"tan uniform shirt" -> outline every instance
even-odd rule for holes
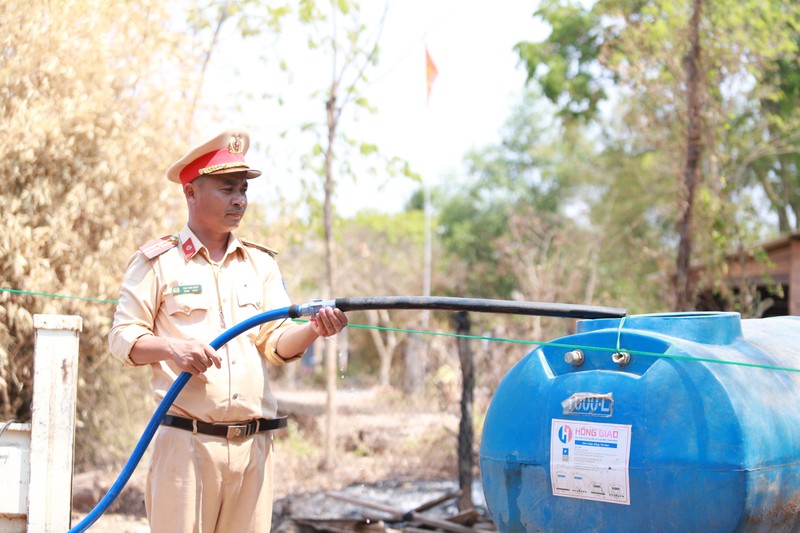
[[[273,256],[262,248],[246,244],[231,235],[225,257],[218,264],[211,261],[208,252],[187,225],[179,232],[177,245],[151,259],[138,250],[129,261],[109,338],[110,352],[128,366],[134,364],[129,355],[133,344],[145,334],[199,340],[208,344],[229,328],[259,313],[291,305],[281,275]],[[277,338],[293,323],[278,319],[241,334],[217,350],[222,359],[222,368],[211,367],[205,373],[193,376],[181,391],[169,412],[178,415],[214,423],[246,421],[255,418],[274,418],[277,413],[277,403],[268,384],[268,363],[281,364],[303,355],[298,353],[286,360],[276,353]],[[156,402],[160,402],[181,371],[170,359],[152,364],[152,386]]]

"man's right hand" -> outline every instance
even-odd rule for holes
[[[206,372],[213,365],[221,369],[221,358],[212,347],[199,341],[188,340],[170,339],[168,346],[170,358],[181,370],[196,375]]]
[[[130,352],[130,359],[137,364],[149,364],[165,360],[172,360],[181,371],[185,371],[195,375],[205,372],[213,365],[221,369],[221,358],[212,347],[197,340],[188,340],[150,335],[145,335],[136,340]]]

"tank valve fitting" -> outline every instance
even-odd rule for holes
[[[630,353],[624,352],[617,352],[612,355],[612,361],[616,363],[622,367],[624,367],[630,363],[631,359]]]
[[[579,366],[583,364],[585,359],[584,353],[580,349],[576,349],[565,353],[564,358],[565,362],[573,366]]]

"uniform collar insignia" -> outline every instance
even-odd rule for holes
[[[182,248],[184,253],[187,260],[193,256],[197,251],[193,242],[194,241],[190,238],[183,243]]]

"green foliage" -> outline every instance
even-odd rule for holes
[[[447,190],[435,195],[440,227],[438,234],[446,254],[447,284],[442,290],[487,297],[620,305],[635,313],[665,310],[665,295],[676,183],[669,178],[672,168],[666,155],[659,151],[639,149],[625,134],[624,126],[607,126],[598,137],[595,129],[560,117],[556,110],[534,92],[528,92],[510,114],[499,143],[467,154],[468,175],[450,180]],[[560,324],[548,323],[549,332],[557,332]]]
[[[562,223],[561,213],[569,200],[569,184],[553,171],[554,154],[550,150],[557,134],[553,128],[553,124],[536,100],[530,93],[515,110],[506,125],[506,131],[500,144],[470,153],[466,157],[469,176],[450,178],[447,190],[440,191],[438,196],[440,230],[439,234],[446,251],[458,260],[458,267],[451,269],[459,274],[451,276],[448,291],[484,297],[507,298],[520,291],[520,280],[511,275],[512,267],[500,261],[512,221],[522,212],[531,217],[533,226],[544,225],[540,228],[547,233],[547,228]],[[547,261],[547,250],[540,260]]]
[[[598,64],[604,41],[601,29],[601,16],[594,10],[585,8],[581,4],[571,1],[545,0],[534,14],[549,23],[552,29],[550,36],[542,43],[520,42],[515,48],[527,70],[529,81],[536,80],[547,98],[556,103],[563,103],[559,111],[565,117],[577,119],[591,119],[597,114],[599,103],[606,98],[606,91],[598,77]]]
[[[298,17],[302,22],[307,23],[324,20],[324,16],[318,8],[316,0],[300,0],[298,7]]]
[[[798,218],[798,134],[800,119],[797,109],[798,73],[797,65],[799,8],[795,3],[727,0],[701,2],[700,43],[702,107],[700,147],[701,151],[700,205],[694,209],[694,260],[710,268],[740,242],[754,242],[765,235],[745,229],[765,225],[763,214],[753,208],[750,192],[758,191],[770,201],[781,231],[788,231]],[[658,176],[676,184],[667,191],[676,206],[686,200],[681,187],[686,151],[687,108],[685,62],[689,43],[686,37],[694,4],[686,0],[599,0],[590,7],[567,0],[553,0],[543,3],[534,15],[552,26],[551,34],[541,42],[521,42],[516,49],[527,69],[530,82],[536,82],[564,119],[576,119],[602,126],[609,136],[599,142],[620,156],[638,158],[640,153],[653,153],[662,164]],[[666,212],[659,207],[660,216],[666,215],[662,245],[674,249],[676,241]],[[607,125],[613,116],[617,122],[611,129]],[[672,209],[674,219],[682,210]],[[601,113],[603,101],[609,111]]]
[[[600,302],[613,302],[628,309],[630,313],[646,313],[668,310],[665,295],[669,288],[667,273],[672,247],[674,199],[676,195],[674,181],[670,179],[669,170],[663,155],[655,152],[631,153],[623,146],[610,146],[594,159],[594,171],[604,180],[592,205],[590,219],[594,236],[593,243],[595,256],[593,263],[597,266],[595,299]]]
[[[734,115],[725,125],[724,136],[731,152],[739,152],[747,154],[732,174],[730,188],[754,187],[762,190],[778,219],[778,232],[785,233],[800,228],[800,135],[798,127],[800,123],[800,67],[795,59],[800,47],[800,32],[796,31],[795,52],[780,57],[763,73],[764,83],[770,90],[761,91],[762,96],[758,103],[739,115]],[[742,145],[742,139],[746,142],[755,138],[756,144]]]

